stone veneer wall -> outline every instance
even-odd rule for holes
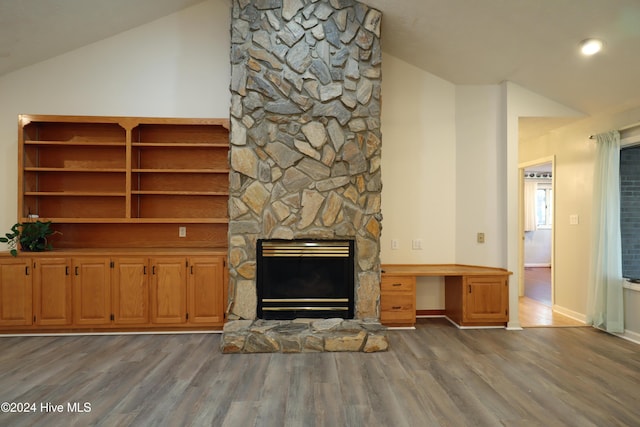
[[[229,216],[229,297],[230,319],[254,319],[256,315],[256,241],[261,238],[293,239],[298,238],[336,239],[349,238],[356,241],[355,315],[356,319],[379,318],[381,203],[381,144],[380,121],[381,67],[380,29],[381,13],[353,0],[233,0],[232,9],[231,49],[232,77]]]

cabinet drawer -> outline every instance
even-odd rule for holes
[[[389,276],[383,275],[381,282],[381,292],[385,292],[414,293],[415,289],[415,277],[411,276]]]
[[[413,295],[393,295],[395,296],[382,295],[380,305],[381,313],[381,322],[399,321],[402,320],[413,321],[415,314],[414,298]]]

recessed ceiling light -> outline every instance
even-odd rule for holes
[[[580,42],[580,49],[583,54],[588,56],[593,55],[599,52],[603,47],[603,43],[600,39],[591,38],[590,39],[586,39]]]

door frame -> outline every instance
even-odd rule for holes
[[[554,306],[555,302],[555,235],[556,213],[556,183],[557,179],[556,172],[556,162],[555,155],[545,157],[521,163],[518,166],[519,179],[518,192],[518,217],[519,235],[520,237],[518,246],[518,268],[519,274],[518,293],[519,297],[524,295],[524,265],[525,263],[524,256],[524,175],[525,169],[534,166],[551,163],[553,204],[551,235],[551,305]]]

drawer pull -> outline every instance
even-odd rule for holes
[[[402,286],[402,283],[393,283],[393,284],[391,285],[395,287]]]
[[[392,306],[393,311],[394,310],[398,310],[402,308],[402,306]]]

